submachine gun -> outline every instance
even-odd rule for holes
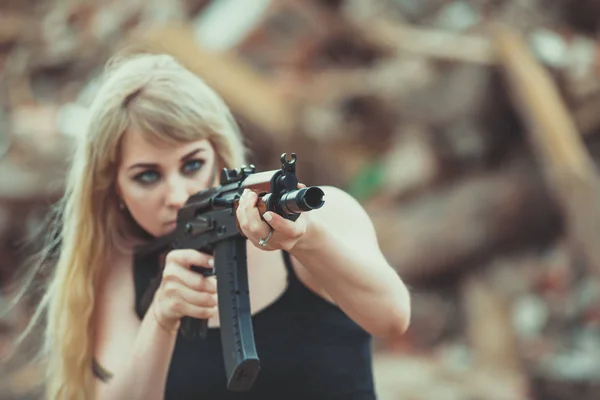
[[[257,206],[261,215],[268,211],[272,211],[289,220],[296,221],[301,213],[322,207],[324,203],[324,192],[317,186],[299,188],[295,169],[296,155],[292,152],[290,161],[285,153],[281,155],[282,169],[256,173],[254,165],[243,166],[239,169],[222,169],[219,186],[201,191],[191,196],[178,212],[176,229],[172,233],[158,238],[136,250],[136,258],[171,249],[189,248],[214,255],[215,269],[193,266],[193,270],[207,276],[216,274],[222,347],[228,390],[238,392],[249,391],[260,371],[260,361],[256,351],[250,309],[246,251],[247,239],[240,230],[236,215],[240,197],[246,188],[255,192],[260,196]],[[207,333],[207,320],[184,317],[179,330],[188,339],[205,338]]]

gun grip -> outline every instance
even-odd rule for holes
[[[207,335],[208,329],[208,319],[200,319],[189,317],[183,317],[181,321],[180,331],[185,338],[189,340],[201,339],[205,339]],[[190,270],[200,273],[204,276],[208,277],[214,275],[214,268],[209,268],[192,265]]]

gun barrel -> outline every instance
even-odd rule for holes
[[[323,198],[325,193],[318,187],[309,187],[291,191],[281,197],[278,203],[278,208],[289,214],[295,214],[320,208],[324,203]]]

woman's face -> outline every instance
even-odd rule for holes
[[[160,236],[169,233],[176,227],[177,210],[184,205],[189,196],[201,190],[211,187],[216,182],[211,182],[214,176],[216,157],[214,149],[208,140],[200,140],[171,147],[158,146],[146,140],[140,132],[129,130],[124,135],[121,145],[122,158],[117,175],[117,188],[119,196],[137,223],[153,236]]]

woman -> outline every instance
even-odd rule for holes
[[[244,164],[246,151],[233,119],[223,100],[200,79],[167,55],[137,55],[109,64],[104,82],[92,105],[89,128],[78,143],[61,208],[62,223],[60,255],[43,304],[47,307],[46,356],[48,363],[47,396],[52,399],[218,399],[225,398],[270,399],[375,399],[371,373],[370,336],[389,337],[403,334],[409,325],[410,305],[406,287],[381,254],[371,222],[359,204],[341,190],[326,186],[326,204],[320,209],[306,212],[295,223],[268,212],[262,220],[257,212],[255,193],[244,193],[236,216],[243,234],[248,238],[248,274],[256,345],[262,369],[251,391],[244,394],[227,393],[220,344],[215,277],[204,277],[190,270],[190,265],[212,266],[212,256],[192,250],[172,250],[163,260],[140,271],[133,268],[132,247],[174,230],[177,211],[191,194],[218,184],[217,171],[223,168],[237,168]],[[199,342],[188,342],[177,333],[181,317],[209,318],[209,337]],[[266,246],[258,243],[269,236]]]

